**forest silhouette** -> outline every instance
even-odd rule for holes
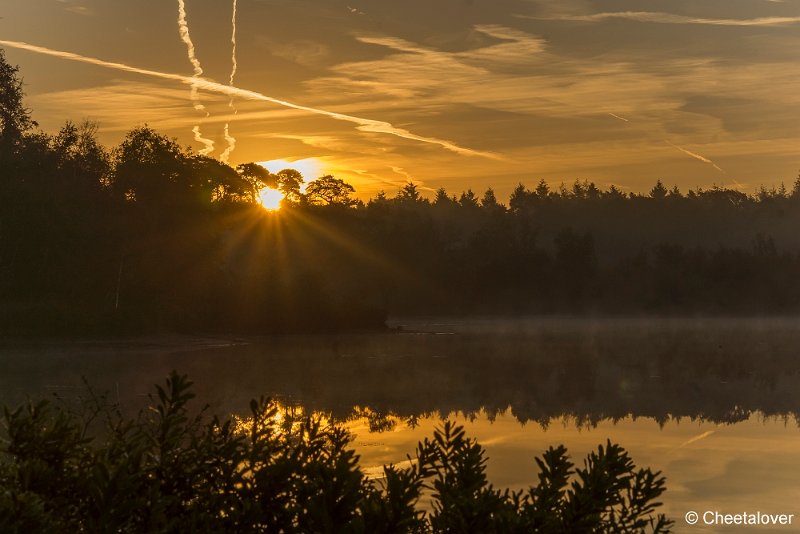
[[[380,193],[366,203],[355,198],[352,185],[328,175],[301,186],[305,177],[291,168],[275,174],[252,162],[234,167],[198,154],[146,126],[133,127],[118,146],[108,149],[98,142],[96,125],[67,123],[56,135],[41,132],[24,104],[21,78],[0,51],[0,332],[7,334],[112,334],[163,331],[264,333],[380,327],[390,314],[574,314],[740,315],[793,313],[800,307],[800,234],[800,177],[791,190],[761,187],[754,196],[720,186],[682,192],[659,181],[647,194],[625,193],[615,186],[602,190],[587,180],[554,189],[542,180],[532,190],[520,183],[504,206],[490,188],[481,195],[469,190],[454,196],[442,188],[429,200],[412,181],[395,193]],[[286,197],[279,213],[267,213],[257,202],[263,187],[279,188]]]

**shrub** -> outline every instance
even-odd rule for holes
[[[664,489],[664,477],[647,469],[637,469],[624,449],[609,442],[588,456],[582,469],[572,465],[563,446],[547,450],[537,461],[540,470],[538,483],[526,491],[496,490],[487,480],[485,450],[460,427],[448,421],[418,446],[409,468],[386,466],[381,481],[369,481],[358,466],[358,457],[350,447],[351,438],[345,429],[314,416],[291,417],[281,413],[273,400],[251,401],[249,419],[211,417],[203,410],[193,417],[186,406],[193,397],[190,380],[173,372],[163,388],[157,385],[152,407],[131,419],[96,395],[79,411],[44,401],[4,411],[5,434],[0,456],[0,531],[7,533],[147,532],[152,533],[205,532],[352,532],[356,533],[443,532],[668,532],[672,521],[655,512]]]

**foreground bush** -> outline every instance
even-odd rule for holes
[[[0,533],[149,532],[358,532],[381,533],[406,532],[667,532],[672,522],[654,511],[665,488],[662,475],[636,468],[624,449],[610,443],[587,456],[583,468],[574,468],[563,446],[549,449],[536,461],[540,469],[538,484],[523,492],[500,491],[487,483],[485,450],[460,427],[448,422],[419,444],[410,468],[385,467],[382,481],[368,481],[358,466],[358,457],[348,447],[352,438],[341,426],[325,424],[316,417],[293,418],[282,415],[271,400],[251,401],[252,418],[245,421],[188,414],[187,404],[193,397],[187,377],[173,373],[157,394],[151,409],[129,419],[94,396],[88,407],[76,411],[41,401],[4,413],[5,432],[0,459]]]

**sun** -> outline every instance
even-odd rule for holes
[[[280,191],[276,189],[268,187],[264,187],[259,192],[259,202],[263,208],[269,211],[275,211],[279,210],[281,206],[281,202],[286,196]]]

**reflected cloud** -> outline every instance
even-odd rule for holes
[[[717,431],[714,430],[709,430],[690,439],[682,443],[678,448],[683,448],[688,446],[699,441],[706,439],[711,436]]]

